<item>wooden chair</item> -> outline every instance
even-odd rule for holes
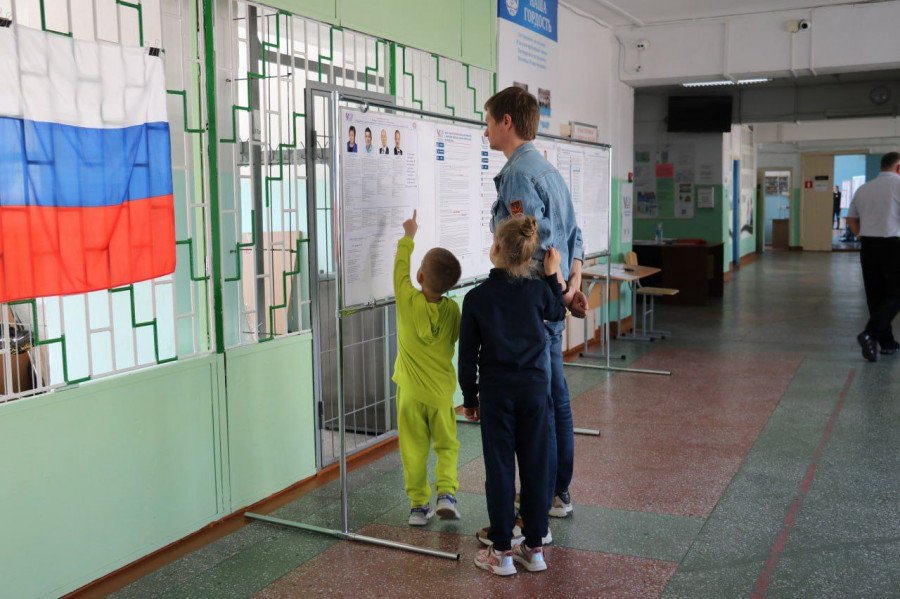
[[[641,332],[633,334],[632,338],[648,340],[665,339],[670,333],[666,331],[655,330],[655,299],[659,297],[673,296],[679,293],[678,289],[659,287],[643,287],[638,279],[633,282],[632,289],[636,296],[641,298]],[[636,253],[632,251],[627,253],[624,258],[626,270],[630,268],[635,269],[639,266]],[[634,313],[632,318],[637,319]],[[649,330],[648,327],[648,317],[649,319]]]

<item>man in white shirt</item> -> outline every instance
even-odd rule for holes
[[[847,224],[851,231],[861,239],[860,255],[863,277],[870,317],[864,331],[857,336],[864,358],[871,362],[877,361],[879,345],[883,354],[894,354],[900,347],[893,336],[891,323],[900,310],[900,152],[890,152],[881,158],[881,173],[876,178],[859,188],[854,196],[848,211]]]

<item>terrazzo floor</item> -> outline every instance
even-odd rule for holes
[[[396,452],[350,473],[350,528],[364,534],[460,553],[458,562],[365,545],[256,522],[154,572],[115,593],[113,597],[688,597],[898,597],[900,588],[900,355],[883,357],[876,365],[863,362],[854,338],[867,317],[857,255],[772,252],[740,270],[721,298],[704,307],[660,306],[657,319],[673,334],[661,343],[616,342],[614,349],[636,367],[672,370],[669,377],[566,368],[577,426],[602,429],[601,437],[577,436],[572,518],[551,521],[554,543],[547,553],[549,571],[501,579],[479,570],[471,562],[479,546],[473,532],[487,523],[478,426],[460,423],[460,522],[431,521],[425,529],[408,528],[400,460]],[[332,482],[275,511],[272,515],[322,526],[340,526],[339,486]]]

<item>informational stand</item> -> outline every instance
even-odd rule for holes
[[[333,194],[333,207],[339,226],[335,228],[334,243],[337,282],[336,289],[336,373],[338,410],[339,464],[342,527],[338,530],[250,512],[245,514],[248,518],[334,537],[340,539],[396,549],[458,561],[461,555],[355,533],[349,530],[349,499],[346,438],[346,425],[343,354],[343,319],[355,310],[349,309],[345,289],[359,297],[366,292],[357,284],[346,285],[346,243],[361,243],[358,235],[346,235],[345,226],[354,222],[374,235],[388,226],[385,221],[354,221],[359,215],[344,218],[345,202],[354,207],[360,199],[352,193],[345,199],[340,181],[343,163],[347,154],[358,154],[359,146],[365,151],[365,129],[358,138],[356,152],[351,151],[353,145],[341,137],[343,112],[338,108],[343,102],[367,106],[369,99],[383,101],[380,97],[360,91],[307,82],[306,104],[308,122],[317,122],[315,111],[323,96],[328,100],[322,117],[331,133],[326,161],[331,165],[329,186]],[[367,164],[355,164],[354,157],[350,157],[350,164],[371,177],[364,183],[384,200],[377,211],[401,213],[413,192],[409,183],[409,165],[415,163],[405,159],[395,161],[385,177],[381,168],[363,171]],[[410,146],[399,145],[398,149],[404,153],[393,154],[386,158],[408,156],[415,159],[417,154],[415,143]],[[315,173],[315,152],[307,152],[307,168]],[[381,264],[384,259],[380,256],[373,256],[365,268]],[[307,147],[316,147],[314,133],[307,136]],[[315,207],[316,196],[314,182],[308,182],[313,192],[310,196]],[[382,108],[399,109],[389,104],[383,104]],[[353,265],[349,271],[357,273],[357,266]],[[400,145],[404,142],[401,130],[399,137]],[[373,217],[375,209],[365,216]],[[351,281],[361,280],[358,274]]]
[[[354,107],[340,108],[341,137],[340,152],[342,161],[339,181],[344,205],[339,215],[342,233],[341,252],[344,266],[341,282],[346,309],[376,306],[393,301],[393,261],[401,223],[417,211],[419,225],[412,262],[417,265],[428,250],[438,246],[449,250],[459,259],[462,269],[461,288],[486,277],[492,267],[488,254],[494,238],[489,226],[498,194],[493,180],[507,160],[500,152],[491,151],[483,134],[484,127],[478,122],[394,107],[393,114]],[[533,144],[560,171],[570,191],[587,258],[608,256],[610,233],[610,147],[605,145],[541,136]]]

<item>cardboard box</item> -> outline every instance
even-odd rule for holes
[[[20,354],[12,354],[4,356],[0,359],[0,395],[8,395],[33,389],[32,369],[29,355],[26,351]],[[11,372],[11,377],[7,382],[6,377],[6,364],[8,358],[10,360]]]

